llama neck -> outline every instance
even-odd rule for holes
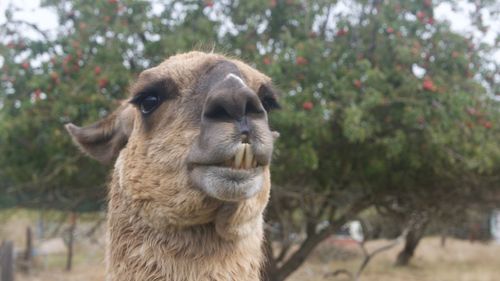
[[[117,205],[112,195],[110,202],[110,209],[108,213],[108,241],[106,258],[107,262],[107,281],[170,280],[174,281],[179,280],[259,280],[260,274],[259,270],[262,258],[261,244],[263,233],[263,228],[261,216],[253,224],[253,231],[243,238],[230,241],[225,240],[218,235],[213,223],[182,228],[173,228],[162,231],[151,228],[139,215],[129,213],[131,209],[123,205]]]

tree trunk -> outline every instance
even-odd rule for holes
[[[14,269],[13,242],[8,240],[6,240],[1,244],[0,249],[0,281],[13,281],[14,279]]]
[[[265,266],[262,273],[263,281],[282,281],[289,277],[291,274],[301,266],[308,256],[318,244],[330,236],[336,230],[346,222],[346,218],[341,218],[326,228],[317,233],[311,234],[301,243],[299,248],[287,259],[279,266],[275,264],[274,257],[268,253],[273,253],[267,247],[266,252],[267,258],[272,258],[272,262],[266,261],[272,265]],[[270,241],[269,236],[266,241]]]
[[[408,266],[409,262],[413,256],[416,249],[425,232],[426,227],[428,221],[427,220],[414,224],[409,230],[407,235],[406,235],[404,248],[400,251],[395,262],[395,266]]]
[[[71,271],[72,267],[73,253],[74,249],[74,234],[76,226],[76,213],[71,213],[70,216],[70,225],[68,233],[68,249],[66,267],[66,271]]]

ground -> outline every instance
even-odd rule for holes
[[[392,264],[398,248],[394,248],[375,257],[363,273],[361,280],[368,281],[394,281],[399,280],[414,281],[492,281],[497,280],[500,273],[500,245],[477,243],[471,243],[467,241],[452,239],[448,239],[446,246],[442,249],[438,238],[428,237],[423,240],[410,266],[402,268],[395,268]],[[78,247],[74,269],[70,272],[63,271],[64,264],[64,256],[52,257],[45,270],[39,269],[30,275],[18,274],[16,281],[73,281],[104,280],[102,260],[102,249],[98,247]],[[327,273],[341,268],[352,269],[358,266],[360,261],[359,257],[343,260],[337,260],[324,261],[323,253],[317,251],[301,268],[287,280],[294,281],[345,280],[349,279],[342,277],[323,277]],[[367,243],[367,249],[373,249],[388,242],[378,239]],[[328,250],[324,248],[322,252]]]
[[[445,247],[441,247],[439,237],[426,237],[422,241],[410,266],[399,268],[393,266],[394,259],[402,244],[374,257],[363,273],[361,280],[368,281],[489,281],[499,280],[500,270],[500,244],[474,242],[448,238]],[[65,272],[66,256],[64,247],[47,256],[36,256],[35,266],[30,274],[17,273],[16,281],[73,281],[104,280],[103,251],[104,253],[103,226],[89,238],[87,234],[89,229],[94,225],[95,217],[81,218],[78,225],[73,269],[69,272]],[[291,276],[287,281],[349,280],[344,276],[324,278],[326,274],[339,269],[355,270],[359,266],[362,257],[357,245],[353,243],[339,243],[339,240],[329,239],[319,246],[300,269]],[[27,225],[33,225],[33,216],[20,216],[16,214],[0,224],[0,239],[10,239],[14,241],[18,252],[24,248],[24,230]],[[389,242],[384,240],[367,241],[367,249],[371,251]],[[64,235],[64,226],[60,234]],[[40,241],[34,244],[39,247]]]
[[[381,253],[372,260],[361,276],[361,280],[366,281],[481,281],[492,281],[499,280],[500,268],[500,245],[491,243],[472,243],[468,241],[453,239],[448,239],[444,248],[440,244],[440,239],[436,237],[428,237],[423,239],[417,250],[415,258],[411,262],[411,266],[398,268],[393,266],[394,259],[401,246]],[[331,260],[321,264],[321,252],[316,252],[302,268],[292,275],[290,281],[308,280],[312,281],[327,280],[349,280],[345,278],[324,278],[324,274],[343,268],[353,270],[359,266],[362,258],[349,259],[344,261],[338,260]],[[368,250],[377,248],[389,242],[382,240],[367,242]]]

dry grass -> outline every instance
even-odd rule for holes
[[[473,281],[492,281],[499,280],[500,270],[500,245],[476,243],[472,244],[466,241],[449,239],[445,248],[440,247],[438,238],[430,237],[423,240],[410,266],[403,268],[395,268],[392,264],[395,256],[399,248],[394,248],[375,257],[363,273],[361,280],[368,281]],[[96,247],[78,247],[73,271],[69,272],[62,270],[65,261],[63,256],[55,257],[49,257],[51,261],[45,270],[40,267],[33,273],[29,275],[18,274],[17,281],[73,281],[104,280],[102,257],[102,248]],[[344,261],[340,260],[322,261],[317,252],[296,272],[289,279],[289,281],[349,280],[345,277],[323,278],[324,274],[342,268],[353,270],[359,265],[360,258],[352,258]],[[368,249],[373,249],[387,242],[379,240],[367,243]],[[326,247],[321,250],[326,252]]]
[[[394,268],[393,262],[402,245],[377,255],[368,266],[362,276],[361,280],[366,281],[488,281],[500,280],[500,245],[495,244],[471,243],[462,240],[448,239],[446,247],[442,248],[437,237],[428,237],[422,241],[410,266],[402,268]],[[37,257],[35,267],[29,275],[18,273],[16,277],[16,281],[71,281],[104,280],[104,273],[103,256],[104,248],[102,239],[92,242],[87,239],[78,238],[75,251],[74,266],[71,272],[64,271],[66,258],[64,253],[43,257]],[[347,280],[346,276],[324,278],[324,274],[343,268],[353,271],[360,265],[361,258],[358,246],[352,245],[344,246],[342,251],[329,240],[319,246],[317,251],[307,260],[303,266],[287,280],[292,281]],[[18,248],[22,248],[24,244],[24,230],[27,225],[34,225],[33,215],[16,213],[0,224],[0,240],[5,238],[13,240]],[[389,242],[382,240],[367,242],[367,249],[372,250]],[[103,232],[99,231],[97,237],[103,238]],[[79,222],[79,227],[84,229],[84,222]],[[341,260],[338,253],[345,257]],[[80,229],[80,233],[85,232]]]
[[[54,269],[49,271],[36,272],[38,273],[28,275],[22,274],[18,274],[16,277],[16,281],[93,281],[104,280],[104,273],[103,269],[101,265],[82,265],[77,267],[70,272],[58,269]]]
[[[401,268],[394,267],[393,263],[397,253],[403,245],[381,253],[374,258],[362,274],[361,280],[370,281],[453,281],[491,281],[500,280],[500,245],[493,244],[471,243],[462,240],[448,239],[446,247],[441,248],[439,238],[429,237],[422,241],[410,266]],[[335,260],[322,263],[312,256],[306,264],[289,278],[290,281],[309,280],[313,281],[326,280],[349,280],[345,277],[329,278],[322,277],[327,273],[343,268],[353,271],[359,266],[361,258],[352,259],[344,261]],[[387,243],[388,241],[378,240],[367,243],[367,249],[374,249]]]

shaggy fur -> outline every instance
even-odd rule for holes
[[[270,188],[269,164],[272,152],[273,136],[267,122],[267,112],[261,110],[264,104],[275,103],[275,94],[270,86],[270,79],[256,70],[241,62],[221,55],[192,52],[171,57],[158,66],[143,72],[131,90],[131,101],[137,100],[149,92],[161,97],[162,102],[154,112],[148,115],[141,114],[139,105],[126,102],[107,118],[93,125],[81,128],[68,123],[67,128],[76,144],[87,154],[103,162],[109,162],[116,158],[109,191],[109,200],[106,260],[108,281],[179,280],[259,280],[262,260],[263,219],[262,214],[268,200]],[[193,182],[193,175],[204,175],[209,185],[211,178],[204,171],[233,157],[241,140],[241,134],[235,122],[213,118],[205,114],[207,105],[214,96],[222,91],[230,103],[241,104],[232,89],[224,88],[229,81],[239,91],[245,92],[255,112],[248,114],[250,132],[248,137],[259,167],[240,173],[246,183],[258,177],[257,193],[249,198],[231,197],[230,185],[217,187],[220,197],[209,196],[202,188]],[[240,183],[231,178],[223,178],[223,182],[231,182],[231,188],[241,188]],[[225,201],[217,198],[230,198]]]

